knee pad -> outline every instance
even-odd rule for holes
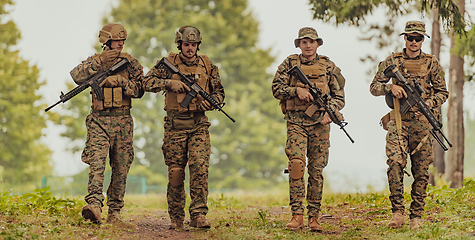
[[[289,173],[289,177],[291,177],[293,179],[299,179],[303,177],[306,164],[304,160],[299,158],[294,158],[290,159],[288,167]]]
[[[174,187],[181,186],[179,185],[183,184],[185,178],[185,174],[184,167],[177,165],[173,165],[169,167],[168,171],[168,175],[170,184]]]

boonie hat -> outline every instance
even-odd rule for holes
[[[430,37],[427,33],[426,35],[425,25],[423,22],[419,21],[408,21],[406,24],[404,32],[399,35],[401,35],[405,34],[416,33],[427,36],[429,39]]]
[[[314,28],[310,27],[304,27],[300,29],[298,33],[298,38],[294,40],[294,43],[296,48],[299,47],[300,40],[305,38],[309,38],[317,41],[317,42],[320,46],[323,45],[323,39],[319,37],[318,36],[317,32]]]

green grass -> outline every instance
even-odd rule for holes
[[[465,179],[463,189],[450,189],[445,185],[438,187],[428,186],[423,227],[416,231],[410,231],[408,216],[402,229],[388,229],[387,225],[391,215],[388,193],[346,194],[324,194],[320,222],[324,229],[322,233],[314,233],[306,229],[298,233],[286,230],[285,226],[291,217],[288,201],[288,189],[274,189],[263,192],[234,192],[219,194],[210,194],[208,203],[209,207],[208,218],[213,226],[210,230],[204,231],[192,229],[182,233],[197,239],[403,239],[475,239],[475,179]],[[7,192],[0,193],[0,239],[84,239],[88,238],[103,239],[141,238],[146,240],[165,230],[168,223],[166,196],[162,194],[154,195],[127,195],[123,215],[125,223],[118,225],[104,224],[96,225],[84,220],[80,213],[84,204],[82,197],[72,198],[58,198],[51,195],[47,188],[20,195],[13,195]],[[406,209],[409,209],[410,195],[405,194]]]

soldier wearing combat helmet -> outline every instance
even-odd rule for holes
[[[82,210],[83,217],[97,223],[102,222],[101,214],[104,200],[103,191],[104,173],[106,165],[106,158],[108,154],[112,171],[111,181],[107,191],[107,203],[108,207],[107,222],[116,222],[121,221],[120,211],[124,204],[127,174],[134,158],[133,143],[133,122],[130,112],[132,105],[131,98],[140,98],[143,94],[142,84],[143,76],[143,69],[137,59],[122,51],[128,33],[120,23],[108,23],[99,31],[99,41],[103,46],[103,51],[88,58],[73,69],[70,73],[74,81],[79,85],[83,83],[99,71],[108,69],[125,58],[129,60],[129,65],[116,73],[107,77],[100,85],[104,95],[104,100],[100,101],[92,90],[91,97],[92,101],[91,112],[86,118],[87,136],[86,145],[82,154],[82,161],[90,166],[87,194],[84,200],[88,203]]]
[[[380,63],[376,74],[370,86],[370,92],[375,96],[385,95],[389,106],[394,109],[380,120],[384,129],[388,131],[386,138],[387,172],[392,210],[393,214],[388,226],[392,228],[401,228],[404,223],[404,197],[403,180],[408,154],[411,161],[411,171],[414,178],[411,193],[412,201],[410,207],[410,228],[414,230],[419,228],[422,223],[421,216],[424,210],[426,191],[429,177],[428,168],[433,161],[432,140],[430,134],[431,125],[415,105],[405,113],[400,111],[401,107],[407,98],[407,94],[399,81],[395,78],[389,83],[390,78],[384,74],[384,70],[391,64],[395,64],[407,82],[413,86],[418,82],[425,92],[420,95],[429,108],[433,111],[435,116],[440,114],[435,110],[446,101],[448,94],[444,77],[444,72],[436,57],[422,52],[421,47],[425,37],[430,37],[426,34],[425,25],[422,21],[407,21],[405,31],[400,34],[404,36],[405,48],[400,52],[393,54]]]
[[[300,67],[311,83],[315,84],[323,93],[331,96],[330,105],[336,111],[341,110],[345,105],[344,89],[345,79],[342,75],[340,70],[328,57],[317,54],[317,48],[323,44],[323,39],[319,37],[315,29],[310,27],[304,27],[299,30],[298,37],[294,42],[296,48],[300,48],[301,54],[294,54],[289,56],[280,64],[273,80],[272,87],[274,97],[278,99],[287,122],[287,139],[285,152],[289,160],[289,173],[290,205],[293,217],[286,227],[297,232],[304,227],[303,217],[304,213],[304,206],[303,201],[306,194],[308,214],[308,226],[313,231],[321,231],[322,227],[318,222],[318,216],[320,211],[323,185],[323,169],[327,164],[330,144],[329,135],[331,119],[323,109],[318,109],[310,113],[306,110],[315,107],[312,96],[308,88],[295,77],[287,73],[290,69],[296,65]],[[306,166],[309,172],[307,194],[305,192],[305,180],[303,175]]]
[[[184,188],[185,168],[188,164],[190,177],[190,192],[191,202],[189,208],[191,221],[189,226],[199,228],[210,228],[210,224],[206,217],[208,210],[207,204],[208,188],[208,172],[210,152],[209,122],[205,112],[213,110],[211,105],[199,95],[193,98],[187,108],[180,105],[190,89],[181,80],[180,75],[167,73],[165,66],[158,64],[148,72],[144,81],[144,90],[152,92],[165,92],[165,110],[168,114],[164,119],[164,136],[162,149],[169,174],[169,182],[167,188],[168,211],[171,221],[170,229],[182,229],[185,216],[184,210],[186,197]],[[180,28],[176,33],[175,42],[180,53],[170,53],[166,58],[184,74],[194,79],[196,83],[221,104],[225,97],[217,66],[213,65],[207,56],[203,54],[197,55],[202,38],[200,31],[195,27],[187,25]]]

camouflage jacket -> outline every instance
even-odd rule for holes
[[[129,66],[117,74],[119,74],[124,77],[125,76],[126,81],[118,84],[122,87],[124,95],[129,96],[133,98],[141,97],[143,94],[142,88],[143,74],[143,68],[137,59],[126,53],[121,53],[117,59],[113,61],[113,62],[110,66],[118,62],[123,58],[127,58],[131,64]],[[96,73],[101,70],[105,70],[107,66],[100,65],[99,54],[96,54],[83,61],[70,72],[70,74],[73,79],[75,83],[79,85],[83,83],[89,78]]]
[[[422,52],[417,57],[412,59],[408,57],[404,48],[402,52],[391,55],[385,60],[379,63],[377,72],[370,86],[370,91],[372,95],[377,96],[384,95],[391,92],[392,84],[387,82],[391,79],[384,75],[384,70],[395,61],[399,62],[402,65],[398,67],[406,80],[412,85],[414,85],[414,80],[418,80],[426,92],[428,94],[422,94],[421,96],[428,105],[432,108],[437,108],[445,102],[449,94],[446,88],[446,84],[444,78],[444,72],[436,57]],[[409,61],[413,61],[416,60],[420,60],[423,66],[427,66],[427,74],[424,76],[418,76],[405,73],[405,63]],[[418,109],[411,109],[411,111],[415,111]]]
[[[291,55],[284,60],[279,66],[272,83],[272,90],[275,98],[281,100],[287,100],[293,98],[298,98],[297,94],[296,87],[290,85],[291,77],[287,72],[293,67],[292,62]],[[331,107],[336,111],[340,111],[344,107],[345,103],[344,89],[340,87],[334,73],[337,68],[335,64],[326,57],[326,69],[325,74],[329,80],[328,83],[330,94],[332,98],[330,102]],[[321,122],[323,119],[324,111],[318,111],[311,117],[307,116],[304,111],[286,111],[284,119],[291,122],[303,125],[313,125]],[[310,61],[300,55],[299,56],[301,64],[310,65],[316,65],[317,61],[323,56],[318,55],[315,59]]]
[[[144,81],[144,90],[150,92],[156,93],[162,91],[166,94],[169,90],[166,85],[171,81],[172,74],[167,70],[165,66],[156,64],[146,75]],[[224,88],[221,81],[219,74],[218,67],[211,63],[211,70],[209,74],[208,80],[209,94],[216,100],[220,103],[224,102],[225,95]],[[183,59],[179,53],[179,56],[184,64],[188,66],[198,66],[200,60],[197,58],[193,61],[190,62]]]

